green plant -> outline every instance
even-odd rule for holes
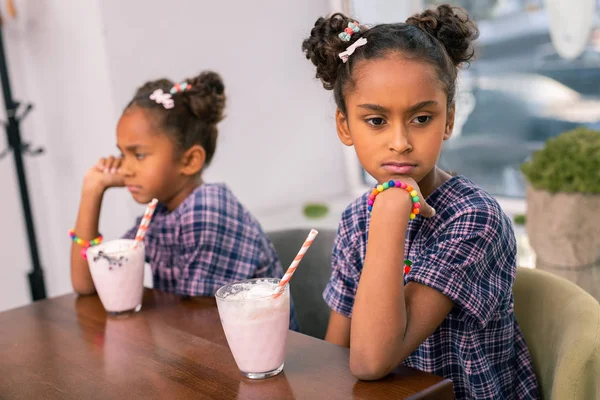
[[[326,204],[316,203],[311,203],[304,206],[304,215],[308,218],[322,218],[326,216],[327,215],[329,210],[327,205]]]
[[[574,130],[566,132],[547,141],[544,148],[534,153],[531,160],[521,165],[521,170],[529,182],[535,189],[547,191],[551,193],[563,192],[572,193],[600,194],[600,132],[581,127]]]
[[[516,225],[525,225],[526,223],[526,216],[522,214],[519,214],[514,216],[513,220]]]

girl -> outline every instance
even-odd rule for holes
[[[457,68],[473,58],[472,43],[478,35],[477,28],[462,10],[443,5],[410,18],[404,23],[379,25],[368,28],[341,14],[318,19],[309,37],[303,43],[303,51],[316,67],[316,74],[326,89],[335,91],[337,133],[343,144],[353,146],[364,169],[381,184],[373,192],[366,194],[349,206],[343,214],[334,246],[332,274],[323,296],[332,310],[326,340],[350,348],[350,368],[357,379],[372,380],[384,377],[400,363],[452,379],[457,399],[535,399],[539,396],[530,356],[513,312],[512,286],[516,271],[515,259],[516,249],[511,223],[491,196],[463,177],[452,177],[435,166],[443,143],[452,135]]]
[[[122,114],[117,127],[117,144],[122,156],[104,158],[88,171],[84,179],[80,208],[72,235],[83,239],[84,246],[99,235],[98,222],[104,192],[110,187],[127,187],[136,202],[144,204],[157,197],[159,202],[144,240],[147,258],[152,268],[154,288],[186,296],[212,296],[219,287],[229,282],[258,277],[281,277],[283,272],[274,248],[256,220],[225,185],[203,183],[201,173],[210,162],[215,152],[217,137],[217,123],[222,120],[225,103],[224,86],[220,76],[213,72],[203,72],[199,76],[178,84],[164,79],[146,83],[137,92]],[[73,242],[71,256],[71,277],[74,290],[82,295],[96,292],[87,262],[82,255],[80,245]],[[136,223],[123,237],[133,239],[138,228]],[[292,307],[291,328],[297,329]]]

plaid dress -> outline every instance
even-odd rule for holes
[[[270,278],[283,276],[283,270],[273,245],[264,233],[259,223],[244,207],[225,185],[205,183],[194,190],[172,213],[162,204],[158,204],[144,239],[146,258],[152,267],[154,288],[184,296],[212,296],[223,285],[240,280],[263,277]],[[298,330],[293,303],[290,310],[290,329]],[[141,217],[139,217],[136,224],[123,237],[134,239]]]
[[[439,187],[427,198],[427,202],[436,209],[437,215],[432,219],[417,218],[409,222],[405,244],[405,257],[413,262],[410,272],[404,276],[405,284],[411,281],[432,287],[450,298],[455,306],[436,331],[419,346],[402,364],[451,379],[457,399],[536,399],[540,397],[528,349],[514,316],[512,288],[516,272],[516,244],[511,223],[494,199],[467,179],[462,177],[453,177]],[[369,224],[367,208],[367,193],[348,207],[342,217],[335,242],[332,261],[332,275],[323,295],[330,308],[344,316],[351,317],[354,300],[365,257]]]

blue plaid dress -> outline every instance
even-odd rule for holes
[[[516,272],[516,244],[511,223],[494,199],[467,179],[462,177],[453,177],[439,187],[427,198],[427,202],[436,209],[437,215],[432,219],[417,218],[409,222],[405,244],[405,257],[413,262],[410,272],[404,276],[405,284],[411,281],[432,287],[450,298],[454,303],[453,309],[433,334],[427,339],[404,361],[405,365],[451,379],[457,399],[536,399],[540,397],[528,349],[514,316],[512,288]],[[330,308],[350,318],[365,257],[369,224],[367,208],[367,193],[348,207],[343,214],[335,242],[332,263],[332,275],[323,295]]]
[[[147,260],[152,267],[154,288],[184,296],[213,296],[217,289],[228,283],[251,278],[281,278],[284,273],[273,245],[264,233],[258,222],[225,185],[204,183],[193,191],[172,213],[162,203],[158,204],[144,239]],[[293,303],[290,310],[290,329],[298,330]],[[123,237],[134,239],[141,216],[135,225]]]

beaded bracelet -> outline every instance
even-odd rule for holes
[[[74,242],[82,247],[81,252],[81,256],[85,259],[87,259],[87,250],[89,247],[97,245],[101,243],[103,239],[103,235],[100,235],[96,238],[89,241],[84,240],[76,235],[74,229],[69,229],[69,235]]]
[[[373,206],[375,199],[379,194],[385,190],[393,187],[397,187],[406,190],[410,195],[412,199],[413,203],[413,207],[411,213],[409,217],[412,221],[420,211],[420,205],[419,200],[418,193],[412,186],[398,180],[390,180],[389,182],[385,182],[382,184],[377,184],[368,197],[368,210],[370,214],[372,212]]]

